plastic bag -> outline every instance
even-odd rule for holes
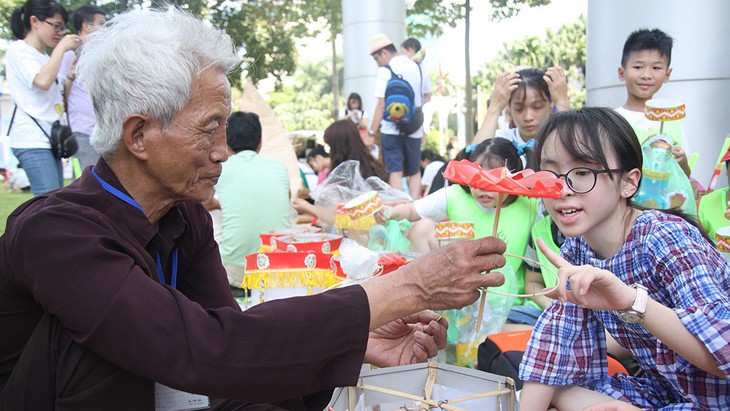
[[[374,233],[382,244],[373,243],[373,249],[378,250],[386,246],[384,228],[375,227],[376,222],[374,216],[368,216],[355,220],[338,211],[345,203],[367,192],[376,191],[381,200],[385,203],[411,201],[410,196],[402,191],[394,189],[378,177],[372,176],[364,180],[359,171],[359,161],[349,160],[342,163],[330,172],[328,176],[310,195],[315,201],[315,206],[319,220],[329,227],[326,231],[333,229],[343,230],[343,235],[354,240],[365,247],[371,244],[370,237]]]
[[[310,194],[315,201],[315,206],[319,208],[326,208],[334,210],[338,204],[346,203],[356,197],[369,191],[375,190],[384,203],[393,202],[412,201],[411,197],[404,192],[393,188],[381,179],[374,176],[372,176],[364,180],[359,171],[359,161],[353,160],[347,160],[339,165],[329,173],[327,178],[313,191]]]
[[[660,135],[648,139],[642,147],[643,157],[642,179],[639,189],[634,198],[636,204],[645,207],[655,209],[664,209],[677,208],[686,213],[696,217],[697,215],[693,190],[689,179],[672,155],[671,138]]]
[[[396,220],[387,220],[385,226],[377,225],[370,227],[369,234],[370,232],[368,248],[377,251],[409,251],[410,245],[410,241],[406,238],[406,234],[411,224],[408,220],[394,221]]]
[[[449,324],[447,332],[447,348],[444,360],[446,363],[474,368],[476,363],[478,346],[490,334],[501,332],[514,302],[514,298],[487,293],[487,303],[484,309],[480,331],[477,336],[476,329],[480,300],[460,310],[448,310],[443,313]],[[509,264],[497,270],[505,276],[505,283],[498,287],[491,287],[490,290],[506,293],[517,294],[518,286],[515,273]]]
[[[362,281],[371,277],[379,270],[378,261],[379,255],[373,251],[361,246],[355,242],[344,238],[339,248],[340,254],[340,264],[343,271],[349,280],[358,281]]]

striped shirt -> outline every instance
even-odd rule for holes
[[[520,379],[555,386],[576,385],[600,392],[643,408],[670,410],[707,410],[730,409],[730,382],[702,371],[677,354],[640,325],[622,322],[617,312],[585,309],[574,304],[554,302],[538,320],[520,367]],[[615,256],[605,260],[600,260],[582,238],[568,238],[561,250],[563,257],[574,265],[587,264],[610,271],[627,284],[639,283],[647,287],[652,299],[674,310],[684,326],[702,342],[714,358],[719,368],[726,376],[730,375],[730,301],[727,293],[730,288],[730,265],[701,235],[699,231],[681,218],[650,209],[638,217],[625,243]],[[607,376],[605,330],[634,355],[644,372],[643,377]]]

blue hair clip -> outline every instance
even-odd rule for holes
[[[520,143],[516,141],[512,141],[513,145],[516,149],[519,156],[523,156],[525,148],[534,149],[534,148],[536,144],[536,140],[534,139],[530,139],[530,140],[524,143]]]
[[[467,154],[472,152],[475,150],[478,145],[478,143],[473,143],[475,144],[468,145],[465,149],[465,151]]]

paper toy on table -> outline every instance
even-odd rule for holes
[[[439,363],[432,362],[410,365],[384,368],[372,370],[366,368],[361,372],[357,386],[336,389],[327,410],[331,411],[398,410],[423,410],[512,411],[516,409],[516,398],[514,382],[511,378],[465,368]]]
[[[250,296],[245,299],[245,307],[248,308],[267,301],[297,296],[310,295],[324,291],[328,287],[339,282],[343,279],[337,275],[337,271],[332,254],[310,251],[299,251],[297,252],[263,252],[247,255],[244,261],[244,269],[245,273],[240,287],[250,291]]]
[[[560,198],[564,187],[564,181],[550,172],[542,171],[535,172],[529,168],[512,174],[505,166],[489,170],[485,170],[475,163],[467,160],[449,162],[444,173],[444,178],[454,183],[468,186],[486,191],[499,193],[496,208],[492,236],[496,236],[498,228],[501,209],[504,195],[518,195],[539,198]],[[486,294],[482,293],[476,331],[478,335],[482,320]]]

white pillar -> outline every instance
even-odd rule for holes
[[[364,108],[371,118],[377,101],[373,96],[373,91],[377,74],[377,65],[369,54],[370,48],[370,41],[375,34],[384,33],[393,41],[396,48],[406,39],[405,20],[406,10],[404,1],[400,0],[342,0],[343,32],[343,41],[345,90],[344,101],[350,93],[355,92],[362,96]]]
[[[589,0],[587,23],[587,105],[619,107],[625,102],[626,92],[623,82],[618,80],[617,70],[619,66],[624,42],[631,32],[641,28],[659,28],[674,38],[671,66],[673,70],[670,82],[664,85],[656,97],[681,99],[686,105],[687,117],[682,121],[692,150],[701,154],[692,175],[703,185],[707,184],[725,138],[730,132],[730,116],[728,110],[730,106],[730,48],[730,27],[727,23],[727,18],[730,14],[730,2],[718,0],[696,0],[689,2],[682,0]],[[718,187],[727,185],[726,179],[721,177]]]

